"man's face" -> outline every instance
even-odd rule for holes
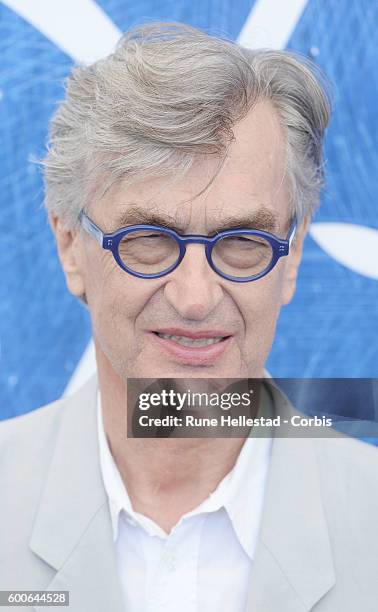
[[[281,305],[290,301],[295,287],[295,276],[300,257],[301,237],[294,244],[290,255],[281,259],[270,273],[256,282],[238,283],[223,279],[208,266],[203,244],[191,244],[178,268],[162,278],[152,279],[136,278],[122,270],[115,262],[111,253],[102,249],[90,236],[79,233],[60,252],[70,290],[77,295],[85,292],[91,314],[99,367],[105,363],[121,377],[198,377],[260,377],[270,350]],[[235,140],[230,147],[228,158],[213,184],[201,195],[196,197],[209,181],[219,162],[210,156],[199,158],[186,176],[173,182],[163,178],[146,180],[127,188],[122,182],[112,186],[103,198],[93,203],[88,210],[93,221],[106,233],[134,223],[143,223],[151,214],[169,221],[184,234],[212,234],[216,228],[229,229],[230,219],[244,227],[245,218],[255,217],[255,226],[286,238],[289,225],[288,196],[284,180],[284,145],[282,131],[272,107],[266,102],[259,104],[234,127]],[[196,334],[214,338],[214,344],[206,346],[187,346]],[[175,335],[174,340],[158,334]],[[62,241],[57,230],[58,244]]]

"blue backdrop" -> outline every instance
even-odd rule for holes
[[[335,0],[328,2],[308,0],[286,45],[315,59],[334,83],[335,111],[326,142],[328,188],[323,195],[321,208],[314,221],[312,234],[307,238],[297,293],[293,303],[283,310],[274,347],[267,366],[273,375],[283,377],[378,377],[378,255],[373,268],[370,259],[376,256],[378,243],[377,184],[377,150],[373,145],[377,131],[377,100],[373,98],[377,88],[377,48],[373,44],[378,25],[378,8],[374,0]],[[72,67],[73,59],[29,21],[10,7],[10,2],[0,3],[0,41],[1,59],[0,104],[0,189],[2,205],[0,210],[1,246],[0,271],[0,419],[28,411],[59,396],[65,389],[90,339],[90,325],[87,313],[67,292],[43,206],[43,185],[40,171],[30,158],[43,156],[49,118],[63,93],[62,82]],[[96,2],[122,32],[143,19],[177,20],[237,38],[253,8],[253,0],[167,0],[158,3],[154,0],[140,0],[133,4],[124,0],[100,0]],[[333,223],[334,231],[345,238],[340,251],[322,230],[324,222]],[[82,31],[86,37],[89,24],[83,22]],[[350,266],[351,252],[358,266]]]

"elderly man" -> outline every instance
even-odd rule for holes
[[[285,51],[251,50],[180,24],[153,24],[124,35],[115,53],[91,66],[76,68],[68,81],[67,94],[52,121],[49,152],[45,160],[46,203],[69,291],[87,304],[92,320],[99,377],[73,396],[1,426],[1,589],[69,591],[69,608],[75,612],[168,611],[243,612],[372,611],[377,609],[377,547],[373,530],[378,512],[375,470],[377,466],[376,449],[349,439],[226,438],[134,439],[126,437],[127,380],[131,378],[218,379],[263,377],[281,306],[289,303],[294,293],[304,237],[322,185],[322,141],[331,110],[319,73],[305,60]],[[273,393],[270,399],[273,412],[280,397]],[[27,605],[43,609],[36,599]]]

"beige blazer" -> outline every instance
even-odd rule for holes
[[[0,424],[0,590],[69,590],[70,596],[69,612],[124,612],[120,583],[118,578],[108,505],[100,473],[96,413],[97,379],[92,379],[75,395],[23,416]],[[366,444],[348,439],[286,439],[274,438],[261,530],[252,570],[247,612],[378,612],[378,450]],[[37,606],[30,609],[43,611],[47,608]],[[276,403],[282,400],[277,392],[274,399]]]

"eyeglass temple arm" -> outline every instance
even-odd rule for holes
[[[95,224],[87,217],[85,213],[81,212],[79,217],[79,221],[83,229],[90,235],[103,247],[104,235],[100,228]]]

